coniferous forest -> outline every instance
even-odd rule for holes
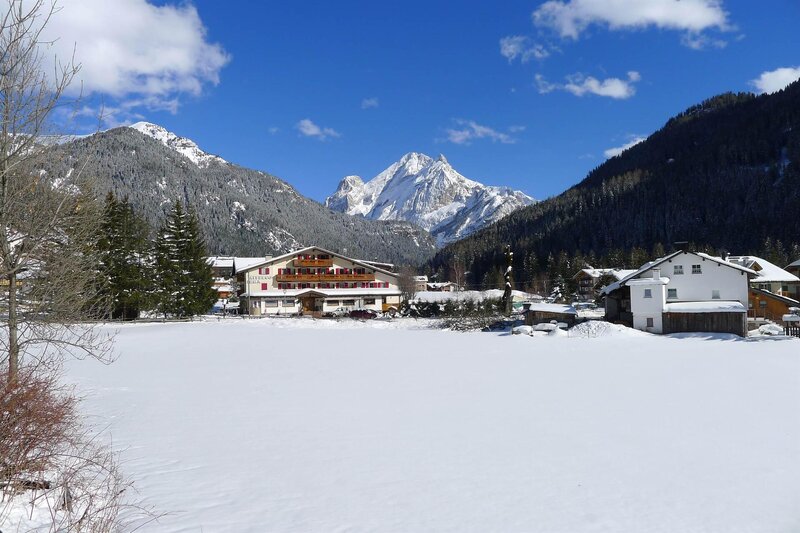
[[[781,266],[800,257],[800,81],[775,94],[756,96],[750,93],[727,93],[705,101],[673,117],[662,128],[643,141],[592,170],[583,181],[559,195],[520,210],[475,234],[440,250],[429,264],[430,270],[448,276],[454,265],[463,265],[467,283],[471,287],[501,287],[505,244],[513,247],[516,288],[548,289],[587,264],[597,267],[635,267],[676,247],[716,253],[757,254]]]

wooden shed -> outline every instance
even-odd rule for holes
[[[687,302],[667,304],[662,315],[663,334],[691,332],[728,333],[747,337],[747,310],[739,301],[720,301],[718,302]]]
[[[563,304],[533,303],[529,304],[525,303],[523,306],[526,325],[534,325],[542,323],[546,323],[554,320],[565,323],[571,326],[575,324],[577,317],[577,312],[571,305]]]

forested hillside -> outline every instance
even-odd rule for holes
[[[258,256],[281,253],[306,245],[316,245],[360,258],[401,263],[420,263],[431,258],[435,243],[428,233],[409,223],[393,221],[374,221],[335,212],[303,196],[287,183],[266,173],[241,167],[212,157],[201,165],[135,129],[124,127],[93,135],[54,147],[59,157],[49,157],[43,168],[55,181],[71,172],[81,172],[96,178],[100,195],[112,191],[117,198],[128,198],[134,209],[157,227],[177,199],[183,201],[196,211],[205,238],[211,253]]]
[[[581,267],[584,259],[597,263],[627,257],[636,249],[638,256],[647,256],[683,240],[698,248],[745,253],[768,251],[787,258],[800,251],[800,140],[800,81],[773,95],[722,94],[678,114],[647,139],[594,169],[578,184],[559,195],[520,210],[477,233],[441,250],[431,262],[431,269],[446,272],[462,262],[469,273],[468,282],[474,285],[494,285],[503,265],[503,247],[508,244],[514,251],[514,264],[521,286],[549,268],[552,274],[554,261],[573,263],[568,268]],[[580,255],[581,261],[570,260]]]

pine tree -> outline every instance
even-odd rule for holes
[[[155,257],[154,271],[155,285],[154,295],[157,311],[165,316],[186,317],[206,313],[218,298],[212,285],[213,277],[211,268],[206,260],[207,252],[204,240],[201,236],[197,219],[193,211],[184,209],[181,201],[175,201],[173,210],[158,233],[154,249]]]
[[[101,289],[101,297],[107,299],[111,318],[128,320],[137,318],[140,311],[146,307],[149,291],[145,265],[148,248],[149,227],[145,220],[136,214],[127,199],[119,201],[110,192],[107,197],[97,244],[97,251],[100,259],[98,271]]]

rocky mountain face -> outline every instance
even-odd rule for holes
[[[128,197],[134,207],[155,226],[159,225],[175,200],[185,201],[197,212],[210,252],[215,254],[260,256],[283,253],[302,246],[315,245],[362,259],[406,263],[419,263],[429,258],[435,250],[434,241],[428,233],[407,222],[370,220],[337,212],[301,195],[287,183],[270,174],[238,166],[201,150],[193,141],[178,136],[155,124],[138,123],[130,127],[117,128],[52,147],[59,154],[48,159],[42,170],[54,176],[64,176],[77,171],[96,177],[98,192],[112,191],[119,197]]]
[[[505,187],[486,186],[468,179],[456,171],[442,154],[436,160],[422,153],[411,152],[366,183],[358,176],[347,176],[340,183],[335,193],[326,199],[325,205],[334,210],[375,220],[402,220],[411,222],[429,231],[440,246],[464,237],[506,216],[519,208],[532,204],[535,200],[521,192]]]

